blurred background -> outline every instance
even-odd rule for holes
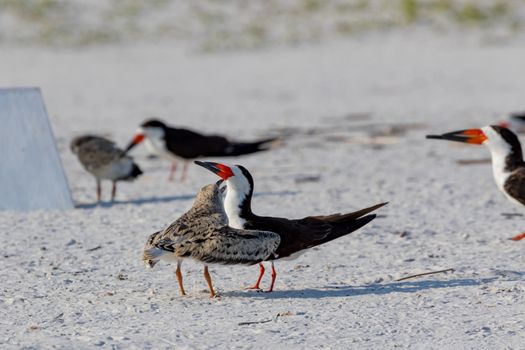
[[[37,86],[42,89],[62,159],[75,196],[81,203],[92,200],[92,180],[68,149],[73,136],[89,133],[105,136],[123,146],[128,143],[138,125],[148,118],[157,117],[174,126],[190,128],[203,133],[218,133],[241,140],[272,136],[286,136],[286,147],[257,157],[243,157],[239,162],[262,173],[287,179],[291,170],[284,165],[291,161],[311,162],[309,172],[294,175],[318,178],[324,170],[327,152],[340,152],[343,159],[349,154],[361,155],[352,147],[387,148],[395,155],[403,151],[394,147],[421,147],[425,133],[485,125],[499,121],[510,113],[524,111],[523,74],[525,7],[522,0],[280,0],[246,1],[240,0],[150,1],[128,0],[0,0],[0,87]],[[128,199],[158,194],[157,181],[147,182],[148,174],[144,179],[145,187],[129,186]],[[160,167],[169,166],[148,160],[144,147],[137,147],[133,153],[151,175]],[[206,175],[198,171],[189,179],[191,188],[198,188]],[[183,186],[169,186],[175,191],[186,194]],[[157,173],[163,178],[166,169]],[[281,172],[273,170],[277,163]]]
[[[482,40],[503,40],[522,34],[525,15],[524,1],[518,0],[284,0],[254,1],[232,0],[202,0],[190,1],[156,0],[146,1],[132,0],[0,0],[0,41],[4,44],[20,45],[31,44],[50,46],[82,48],[86,46],[168,40],[195,51],[248,50],[280,46],[293,46],[358,36],[371,33],[382,33],[394,30],[429,30],[438,34],[477,33]]]
[[[525,112],[525,0],[0,0],[0,87],[40,86],[77,210],[22,213],[0,211],[1,280],[10,282],[2,286],[0,309],[5,326],[1,339],[17,348],[34,348],[36,343],[71,349],[83,344],[119,348],[159,348],[159,339],[185,347],[284,347],[386,348],[488,348],[523,348],[525,283],[523,246],[507,240],[524,229],[520,208],[512,206],[495,187],[486,148],[426,140],[425,135],[494,124],[514,112]],[[152,156],[140,145],[130,152],[145,174],[133,182],[120,184],[115,203],[110,202],[110,181],[103,183],[103,204],[96,204],[95,178],[84,169],[69,147],[72,137],[88,133],[108,137],[124,148],[143,121],[152,117],[203,133],[218,133],[240,141],[277,136],[284,138],[280,148],[232,159],[207,159],[244,165],[255,177],[254,213],[292,218],[357,210],[386,200],[391,203],[377,212],[381,216],[357,234],[311,251],[297,261],[279,262],[276,297],[235,292],[254,279],[257,268],[212,267],[219,291],[228,293],[223,302],[203,302],[202,298],[176,299],[172,266],[161,264],[153,272],[145,270],[139,256],[147,236],[172,222],[189,208],[198,189],[218,178],[200,167],[190,165],[186,182],[167,181],[171,163]],[[188,290],[195,295],[204,287],[200,265],[184,264]],[[453,268],[456,272],[415,281],[395,282],[403,275]],[[239,326],[238,322],[270,318],[293,311],[293,317],[252,327]],[[17,177],[17,172],[0,161],[0,168]]]

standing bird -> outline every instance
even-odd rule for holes
[[[70,147],[72,153],[76,154],[83,167],[96,178],[97,190],[97,201],[100,202],[101,198],[101,180],[106,179],[112,181],[112,189],[111,200],[114,201],[116,194],[116,181],[131,181],[138,177],[142,172],[138,165],[134,163],[132,158],[125,155],[122,149],[118,148],[114,142],[101,137],[89,135],[75,137],[71,142]]]
[[[228,140],[227,138],[219,135],[205,135],[186,129],[170,127],[158,120],[152,119],[144,122],[138,129],[134,137],[125,150],[126,153],[140,143],[144,141],[148,149],[154,154],[163,158],[169,159],[172,163],[169,180],[173,180],[176,169],[176,161],[182,160],[184,165],[181,181],[185,180],[187,172],[187,161],[203,157],[228,157],[244,155],[267,150],[277,141],[277,138],[272,138],[260,140],[253,142],[236,142]]]
[[[525,133],[525,112],[521,112],[519,113],[513,113],[509,115],[503,120],[498,123],[498,126],[510,129],[511,130],[516,133]]]
[[[227,225],[228,220],[224,210],[219,187],[221,180],[217,183],[204,186],[198,194],[191,209],[164,230],[152,234],[148,239],[143,252],[143,260],[148,267],[152,267],[161,259],[169,261],[177,261],[176,275],[181,295],[185,295],[180,267],[184,258],[190,258],[204,263],[204,276],[210,290],[210,296],[214,298],[215,294],[207,264],[212,263],[227,265],[232,264],[241,264],[250,265],[258,263],[266,259],[274,253],[280,242],[280,237],[276,233],[257,230],[245,230],[232,228]]]
[[[283,258],[293,259],[305,250],[331,241],[348,234],[364,226],[375,218],[376,214],[366,215],[388,203],[383,203],[351,213],[343,214],[336,214],[325,216],[312,216],[293,220],[276,217],[263,217],[255,215],[251,210],[251,203],[254,187],[254,181],[248,170],[241,165],[229,166],[219,163],[195,161],[195,163],[211,171],[223,179],[227,183],[226,195],[224,201],[224,208],[228,218],[228,225],[235,228],[244,229],[266,230],[277,233],[280,237],[280,244],[272,255],[268,256],[265,260],[271,261],[272,273],[271,285],[268,292],[272,291],[275,283],[276,275],[273,260]],[[260,263],[260,274],[254,286],[248,289],[259,289],[259,284],[265,272],[264,266]]]
[[[518,138],[513,132],[506,128],[498,126],[486,126],[480,129],[470,129],[451,132],[440,135],[428,135],[427,138],[432,139],[438,139],[461,142],[472,144],[482,144],[488,147],[491,153],[493,173],[496,184],[509,201],[520,206],[525,206],[525,164],[523,160],[521,145]],[[525,232],[512,238],[515,241],[525,238]]]

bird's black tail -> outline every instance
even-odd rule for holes
[[[332,225],[332,229],[328,235],[320,240],[315,242],[315,246],[326,243],[355,231],[364,226],[376,218],[376,214],[366,215],[369,213],[389,203],[381,203],[355,212],[344,214],[337,214],[326,216],[320,216],[315,218],[322,220],[327,223]]]
[[[127,176],[120,179],[121,180],[127,181],[131,181],[135,179],[143,173],[139,166],[135,163],[133,163],[133,167],[131,171]]]
[[[254,153],[267,150],[271,148],[279,142],[279,138],[270,138],[253,142],[241,143],[232,143],[226,148],[221,156],[236,156]]]

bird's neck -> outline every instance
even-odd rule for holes
[[[226,192],[226,196],[224,200],[224,207],[228,220],[228,225],[233,228],[242,229],[244,228],[247,221],[254,216],[251,210],[251,202],[253,190],[251,189],[247,191],[236,188],[236,186],[228,184],[228,187]]]
[[[491,149],[492,164],[493,172],[494,177],[497,185],[502,189],[508,176],[517,169],[521,167],[525,166],[522,156],[521,149],[517,149],[509,148],[508,150],[496,149]]]

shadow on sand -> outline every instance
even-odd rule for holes
[[[104,208],[108,208],[112,207],[116,205],[124,205],[128,204],[141,205],[151,203],[165,203],[175,201],[181,201],[193,199],[196,196],[192,194],[190,195],[167,196],[159,197],[152,197],[121,201],[118,200],[110,202],[90,203],[84,203],[76,204],[75,208],[82,209],[90,209],[98,207]]]
[[[301,192],[300,191],[296,191],[284,190],[286,191],[268,192],[270,191],[264,192],[255,192],[253,195],[253,197],[257,197],[274,196],[292,196],[297,194]]]
[[[74,208],[81,209],[92,209],[97,207],[106,208],[110,208],[116,205],[124,205],[129,204],[140,205],[152,203],[165,203],[175,201],[179,201],[192,200],[195,196],[195,194],[190,194],[186,195],[171,196],[157,197],[152,197],[129,200],[121,201],[117,200],[112,202],[88,203],[77,203]],[[296,191],[280,191],[278,192],[262,192],[254,195],[254,197],[275,196],[287,196],[294,195],[300,192]]]
[[[281,291],[278,290],[271,293],[248,291],[236,291],[221,293],[225,296],[242,297],[255,297],[271,299],[296,298],[313,299],[341,297],[349,297],[365,295],[383,295],[393,293],[410,293],[421,292],[426,290],[437,289],[460,287],[476,286],[491,282],[497,279],[496,277],[481,279],[470,279],[436,280],[430,280],[403,282],[396,282],[381,284],[373,284],[361,286],[328,286],[322,289],[285,290]]]

